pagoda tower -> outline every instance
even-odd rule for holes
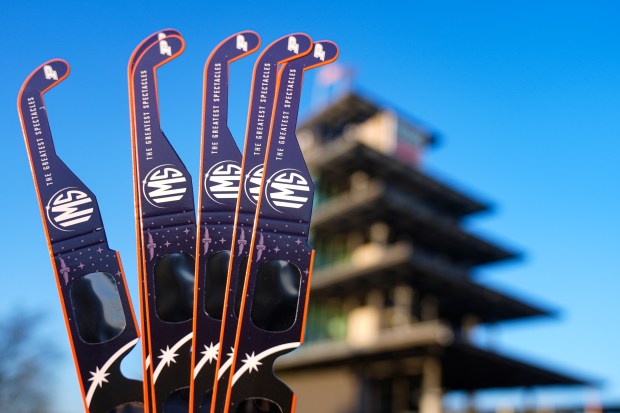
[[[478,266],[516,258],[516,253],[469,232],[463,228],[462,219],[490,207],[420,170],[420,157],[436,140],[434,133],[392,109],[384,107],[358,94],[349,92],[322,109],[299,127],[298,137],[316,184],[315,205],[312,224],[313,246],[316,251],[304,346],[277,362],[278,375],[297,392],[297,413],[438,413],[442,411],[442,399],[447,392],[458,390],[473,393],[480,389],[585,384],[579,379],[504,355],[474,342],[471,333],[476,327],[510,320],[549,315],[547,310],[479,284],[471,274]]]

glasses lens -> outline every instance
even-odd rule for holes
[[[189,405],[189,387],[184,387],[173,391],[168,395],[164,401],[163,406],[163,411],[166,413],[187,413]]]
[[[102,272],[94,272],[80,278],[71,285],[70,296],[80,338],[87,343],[92,344],[102,343],[118,337],[125,329],[126,321],[120,296],[114,279],[110,274]]]
[[[283,260],[273,260],[265,262],[260,266],[256,276],[255,290],[252,299],[251,320],[257,327],[267,331],[276,332],[286,331],[292,327],[296,319],[301,279],[301,272],[295,265]]]
[[[144,413],[144,407],[142,403],[130,402],[132,403],[126,403],[116,407],[109,412],[110,413]]]
[[[227,277],[230,258],[230,251],[219,251],[208,257],[206,264],[205,291],[205,311],[209,316],[218,320],[222,320],[222,315],[224,303]]]
[[[236,409],[236,413],[282,413],[282,409],[273,401],[261,398],[249,398],[241,402]]]
[[[210,413],[211,409],[211,405],[212,397],[213,394],[211,389],[206,392],[205,393],[201,402],[199,410],[199,413]]]
[[[190,320],[193,315],[193,295],[195,266],[195,260],[193,256],[183,253],[173,253],[161,257],[156,263],[154,267],[154,279],[156,312],[159,318],[165,322],[176,323]]]

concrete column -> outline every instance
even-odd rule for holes
[[[441,377],[441,363],[437,358],[429,357],[423,361],[422,392],[420,400],[419,413],[442,413],[442,400]]]
[[[409,406],[411,397],[411,393],[408,379],[403,377],[399,378],[395,378],[392,383],[392,413],[404,413],[410,411]]]

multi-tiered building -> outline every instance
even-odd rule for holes
[[[315,208],[313,218],[313,245],[316,251],[305,345],[278,363],[279,374],[298,394],[297,413],[439,413],[442,409],[442,399],[446,392],[457,390],[473,392],[481,389],[581,384],[575,378],[506,356],[472,342],[471,333],[476,326],[549,314],[546,310],[479,284],[472,277],[472,270],[481,265],[514,258],[515,253],[471,233],[461,227],[463,217],[488,209],[487,205],[424,173],[419,167],[420,156],[435,140],[433,133],[398,114],[350,92],[323,109],[300,127],[298,136],[316,183]]]

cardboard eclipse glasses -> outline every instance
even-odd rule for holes
[[[274,376],[272,366],[276,358],[302,344],[313,254],[307,243],[314,187],[294,135],[304,72],[335,60],[339,49],[329,41],[312,43],[308,36],[297,33],[274,41],[259,57],[254,72],[243,158],[227,128],[228,64],[257,50],[260,40],[254,32],[241,32],[221,42],[209,57],[205,69],[198,224],[194,210],[191,177],[159,126],[156,69],[181,54],[185,45],[178,31],[169,29],[150,36],[135,49],[128,68],[136,208],[136,222],[141,318],[143,326],[144,383],[125,378],[120,372],[120,361],[138,341],[138,331],[117,252],[109,249],[94,196],[55,154],[42,94],[68,76],[69,68],[65,61],[53,60],[41,66],[27,79],[19,95],[18,106],[49,247],[86,408],[90,412],[197,412],[294,411],[295,397],[291,390]],[[222,180],[222,171],[232,171],[232,180]]]

